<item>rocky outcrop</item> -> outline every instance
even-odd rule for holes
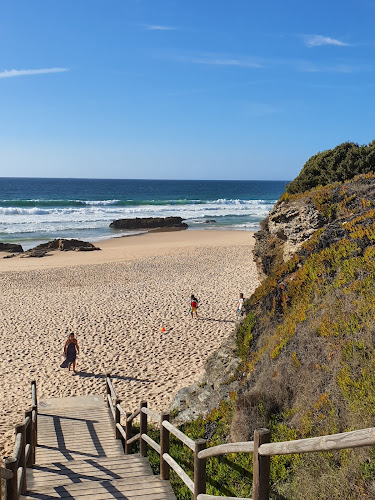
[[[0,252],[18,253],[22,253],[24,251],[23,250],[22,246],[18,244],[8,243],[1,243],[0,241]]]
[[[269,274],[271,268],[275,267],[288,260],[301,247],[304,242],[310,238],[315,231],[327,223],[327,218],[322,215],[314,205],[311,200],[300,199],[293,202],[282,201],[275,205],[275,206],[266,219],[262,221],[260,230],[255,234],[256,242],[254,250],[254,254],[258,265],[258,271],[262,279]]]
[[[63,251],[89,251],[100,250],[100,248],[96,247],[91,243],[74,239],[55,239],[43,244],[41,244],[31,249],[34,253],[38,253],[38,251],[58,250]]]
[[[339,227],[334,221],[345,222],[374,206],[375,190],[375,179],[369,175],[367,176],[359,176],[346,183],[338,183],[328,186],[320,186],[304,194],[282,196],[280,201],[276,204],[266,219],[261,222],[261,229],[255,235],[256,242],[254,250],[254,254],[261,280],[269,275],[271,271],[276,269],[289,260],[318,229],[327,227],[329,231],[337,232]]]
[[[21,255],[21,258],[39,258],[43,257],[47,255],[51,255],[52,254],[48,254],[47,250],[45,250],[34,248],[36,249],[30,249],[23,253],[23,255]]]
[[[171,228],[188,229],[188,224],[181,222],[184,220],[180,217],[168,217],[164,218],[160,217],[150,218],[144,218],[122,219],[116,220],[111,223],[110,227],[114,229],[124,229],[137,230],[142,229],[149,230],[147,229],[166,228]]]
[[[220,402],[229,398],[229,393],[238,389],[239,383],[236,379],[236,372],[239,365],[239,360],[236,355],[236,344],[234,335],[231,335],[222,345],[222,346],[209,357],[204,365],[205,373],[199,380],[189,387],[181,389],[176,395],[171,406],[171,412],[175,414],[174,421],[178,425],[193,420],[200,415],[204,416],[220,404]]]

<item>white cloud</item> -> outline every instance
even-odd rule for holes
[[[370,68],[347,64],[318,65],[310,62],[305,61],[301,61],[298,65],[298,69],[303,72],[318,73],[328,72],[333,73],[344,73],[348,74],[363,71],[369,71]]]
[[[257,62],[249,58],[243,57],[236,57],[226,56],[211,54],[205,54],[201,55],[181,57],[177,58],[181,61],[196,64],[206,65],[223,66],[239,67],[248,68],[262,68],[263,66]]]
[[[177,29],[176,27],[167,26],[161,25],[146,25],[145,28],[146,30],[157,31],[173,31]]]
[[[22,76],[43,74],[58,73],[69,71],[69,69],[67,68],[45,68],[44,69],[40,69],[18,70],[14,70],[16,69],[9,70],[5,70],[1,72],[0,73],[0,78],[8,78]]]
[[[212,59],[204,58],[194,58],[190,61],[193,63],[210,65],[225,66],[246,67],[251,68],[260,68],[261,66],[260,64],[253,62],[249,60],[242,59],[224,58],[210,58]]]
[[[349,46],[349,44],[333,38],[320,35],[304,35],[304,38],[306,46],[310,47],[314,47],[326,45],[341,46]]]

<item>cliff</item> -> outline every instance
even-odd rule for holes
[[[246,304],[247,317],[227,343],[233,346],[232,352],[219,350],[209,361],[205,378],[188,396],[190,404],[206,416],[197,420],[191,428],[199,435],[207,434],[207,426],[213,422],[220,431],[214,431],[211,442],[251,440],[254,428],[267,426],[271,431],[273,440],[280,441],[329,434],[373,426],[375,407],[375,174],[365,174],[344,183],[339,182],[298,194],[284,194],[266,219],[256,237],[255,256],[263,281]],[[375,451],[363,449],[333,453],[273,457],[271,466],[273,498],[309,499],[374,498]],[[236,486],[230,474],[225,489],[216,486],[212,491],[230,491],[236,494],[246,493],[245,480],[241,486]],[[220,399],[215,392],[214,371],[220,372]],[[226,359],[227,370],[220,368],[224,351]],[[212,394],[202,396],[204,389]],[[251,465],[246,470],[251,474]]]

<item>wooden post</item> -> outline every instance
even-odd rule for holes
[[[34,445],[33,447],[34,436],[33,427],[32,414],[32,410],[31,408],[25,411],[25,419],[29,417],[29,424],[26,429],[26,438],[25,445],[30,444],[30,451],[29,456],[26,462],[26,467],[30,467],[36,462],[33,459]]]
[[[36,414],[35,425],[34,434],[35,432],[35,447],[37,444],[37,418],[38,410],[37,395],[37,391],[36,382],[34,379],[31,383],[32,403],[32,409],[35,410]]]
[[[131,454],[132,450],[132,444],[128,445],[128,440],[131,439],[132,435],[132,421],[128,422],[128,418],[133,414],[130,412],[126,412],[126,425],[125,429],[126,435],[125,450],[125,454]]]
[[[9,470],[13,473],[13,478],[6,480],[6,489],[5,500],[18,500],[19,496],[18,497],[17,474],[17,469],[18,467],[17,460],[12,457],[5,457],[5,468]]]
[[[161,449],[160,456],[160,478],[164,480],[169,480],[170,467],[168,463],[163,459],[163,453],[169,453],[170,438],[170,434],[169,430],[162,425],[164,420],[169,422],[170,418],[169,413],[161,413],[160,434],[160,445]]]
[[[18,467],[23,469],[23,479],[22,481],[20,494],[24,494],[26,491],[26,459],[25,452],[26,436],[26,432],[25,423],[14,426],[16,427],[15,428],[15,435],[16,437],[19,432],[22,436],[21,449],[20,454],[20,458],[18,463]]]
[[[199,494],[206,494],[206,459],[199,459],[198,454],[201,450],[205,449],[207,441],[203,439],[199,439],[195,441],[194,460],[194,500],[196,500]]]
[[[147,434],[147,416],[146,414],[142,412],[142,408],[147,408],[147,402],[145,401],[141,401],[140,406],[140,456],[143,457],[147,457],[147,444],[142,438],[142,434]]]
[[[118,404],[122,403],[120,399],[116,399],[114,403],[115,405],[115,438],[117,439],[121,439],[122,437],[122,436],[116,425],[118,422],[120,425],[120,411],[117,407],[117,403]]]
[[[106,402],[108,407],[109,407],[109,403],[108,396],[109,395],[111,394],[108,382],[108,377],[110,380],[111,375],[110,373],[106,373]]]
[[[34,459],[35,457],[36,451],[35,449],[37,445],[37,409],[34,405],[32,408],[32,416],[35,415],[35,419],[33,423],[33,433],[34,451]],[[34,462],[35,464],[35,461]]]
[[[35,406],[37,409],[37,391],[36,382],[34,379],[31,383],[31,387],[32,401],[32,406]]]
[[[253,472],[253,491],[252,496],[253,500],[269,500],[270,484],[270,456],[262,456],[258,454],[258,449],[262,444],[270,442],[270,430],[261,428],[263,429],[255,430],[254,435]]]

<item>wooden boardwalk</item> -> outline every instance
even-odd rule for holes
[[[69,500],[76,499],[99,500],[113,499],[146,500],[172,500],[176,498],[168,481],[163,480],[153,474],[147,459],[136,455],[124,455],[120,440],[116,440],[112,416],[101,396],[77,396],[79,397],[57,398],[40,401],[38,407],[38,444],[36,450],[36,463],[32,468],[27,470],[27,493],[19,498],[27,500],[36,499],[45,500],[59,498]]]

